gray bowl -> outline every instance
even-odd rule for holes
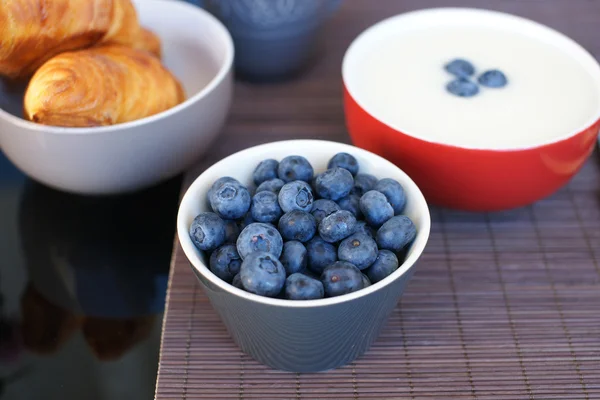
[[[333,369],[346,365],[365,353],[377,338],[414,272],[414,266],[425,248],[430,232],[430,215],[426,201],[416,184],[400,169],[388,161],[370,152],[351,146],[333,142],[313,140],[291,140],[256,146],[234,154],[213,165],[197,178],[185,194],[180,205],[177,221],[178,234],[183,250],[211,303],[219,315],[233,339],[244,352],[260,362],[275,369],[296,372],[315,372]],[[305,301],[295,301],[262,297],[241,290],[219,279],[208,268],[208,261],[204,253],[196,249],[189,237],[189,226],[198,213],[210,210],[207,200],[207,191],[215,180],[223,176],[232,176],[245,184],[251,184],[254,167],[262,160],[268,158],[280,159],[291,154],[302,155],[309,160],[317,172],[325,171],[329,158],[339,152],[347,152],[357,157],[362,172],[370,173],[380,178],[387,177],[397,179],[404,187],[408,200],[405,212],[416,224],[418,233],[402,266],[387,278],[360,291],[337,297]]]

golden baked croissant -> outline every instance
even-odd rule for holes
[[[79,49],[91,46],[102,41],[128,44],[137,37],[140,27],[135,9],[130,0],[3,0],[0,9],[0,75],[12,78],[22,78],[30,76],[45,61],[62,52]]]
[[[128,45],[134,48],[147,51],[159,58],[161,58],[162,54],[162,47],[161,42],[158,36],[151,31],[147,29],[142,27],[139,32],[137,36],[135,36],[133,41]]]
[[[38,69],[30,81],[25,93],[24,104],[24,113],[26,118],[40,124],[69,127],[85,127],[109,125],[132,121],[155,114],[173,107],[185,99],[185,94],[179,82],[162,64],[159,59],[147,52],[122,45],[106,45],[70,52],[66,52],[52,58]]]

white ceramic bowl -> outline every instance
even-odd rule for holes
[[[135,5],[142,25],[154,31],[162,40],[163,62],[181,82],[187,94],[187,100],[175,107],[150,117],[135,121],[106,127],[84,128],[66,128],[37,125],[21,118],[23,92],[4,90],[0,97],[0,146],[8,158],[27,175],[40,182],[61,190],[85,194],[110,194],[139,190],[174,176],[186,169],[204,153],[223,126],[230,107],[233,88],[232,66],[234,57],[233,42],[226,28],[214,17],[200,8],[180,1],[166,0],[136,0]]]
[[[235,341],[243,351],[262,363],[277,369],[299,372],[323,371],[347,364],[365,352],[376,338],[398,301],[414,271],[415,264],[425,248],[430,232],[430,216],[428,206],[419,188],[404,172],[390,162],[368,151],[340,143],[314,140],[291,140],[256,146],[234,154],[213,165],[198,177],[184,195],[178,212],[177,229],[181,245],[205,292]],[[338,152],[347,152],[355,156],[362,172],[373,174],[379,178],[389,177],[397,180],[404,187],[407,198],[407,205],[404,213],[411,218],[417,227],[418,233],[401,267],[385,279],[362,290],[337,297],[303,301],[268,298],[249,293],[224,282],[209,270],[206,255],[195,247],[189,236],[189,227],[196,215],[209,209],[207,192],[215,180],[224,176],[231,176],[250,186],[254,168],[262,160],[268,158],[281,159],[289,155],[301,155],[307,158],[317,173],[324,171],[330,158]]]

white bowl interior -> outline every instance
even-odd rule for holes
[[[179,105],[156,115],[128,123],[105,127],[83,128],[67,128],[38,125],[22,119],[22,104],[26,84],[15,85],[5,82],[0,85],[0,118],[8,118],[12,122],[28,128],[61,133],[100,132],[149,122],[176,112],[191,101],[196,101],[220,82],[230,69],[233,61],[234,51],[232,39],[225,27],[207,11],[178,0],[133,0],[135,5],[141,24],[158,35],[161,39],[163,56],[162,61],[165,65],[180,81],[186,93],[187,100]]]
[[[141,24],[145,27],[155,32],[162,40],[163,62],[181,82],[188,98],[203,90],[216,76],[232,55],[232,51],[227,36],[223,34],[222,27],[214,23],[211,16],[203,10],[181,1],[167,0],[135,0],[135,4]]]
[[[596,88],[600,93],[600,67],[595,59],[582,46],[563,34],[542,24],[520,17],[509,14],[481,9],[465,8],[434,8],[414,11],[388,18],[379,22],[362,32],[351,44],[347,50],[343,59],[342,70],[344,85],[355,101],[368,113],[375,118],[394,129],[422,140],[432,142],[432,139],[418,132],[408,131],[382,117],[376,108],[371,104],[367,104],[364,100],[364,91],[358,83],[361,77],[363,61],[373,47],[389,38],[397,38],[406,33],[442,27],[469,27],[487,29],[493,28],[524,35],[559,48],[566,55],[576,61],[588,72]],[[564,136],[541,143],[536,143],[534,147],[563,140],[583,131],[595,123],[600,117],[600,108],[582,125],[571,132],[566,132]]]
[[[428,206],[421,192],[413,181],[400,169],[388,161],[370,152],[348,145],[333,142],[314,140],[291,140],[271,143],[250,148],[232,155],[211,166],[195,180],[183,197],[177,219],[177,229],[180,242],[185,253],[194,268],[211,282],[224,290],[253,301],[292,307],[305,307],[330,304],[350,300],[374,291],[399,277],[412,267],[423,251],[429,236],[431,222]],[[307,158],[317,173],[324,171],[330,158],[338,152],[347,152],[357,158],[361,172],[372,174],[381,179],[387,177],[395,179],[404,187],[407,197],[407,205],[404,213],[412,219],[418,230],[417,236],[402,266],[387,278],[363,290],[342,296],[324,299],[304,301],[294,301],[269,298],[255,295],[236,288],[226,283],[210,272],[205,255],[195,247],[189,236],[189,227],[196,216],[201,212],[211,211],[207,199],[207,193],[214,181],[223,176],[232,176],[246,185],[253,186],[252,173],[259,162],[267,158],[281,159],[289,155],[301,155]]]

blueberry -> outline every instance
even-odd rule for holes
[[[241,276],[238,272],[237,276],[236,274],[233,279],[231,284],[235,287],[239,288],[240,289],[245,290],[241,281]]]
[[[256,189],[256,193],[258,193],[262,191],[270,191],[275,193],[278,194],[281,189],[285,183],[285,182],[280,179],[277,178],[262,182]]]
[[[240,276],[243,287],[249,292],[259,295],[270,297],[275,297],[281,292],[285,283],[286,275],[285,270],[283,266],[276,256],[269,252],[257,251],[247,256],[242,263],[240,271]]]
[[[406,203],[406,196],[403,188],[400,183],[393,179],[389,178],[385,178],[378,181],[374,188],[374,190],[378,191],[384,194],[394,211],[395,216],[399,214],[403,211]]]
[[[299,273],[295,273],[287,277],[285,284],[285,298],[292,300],[304,300],[319,299],[324,297],[324,291],[323,284],[318,280]]]
[[[361,270],[368,268],[376,260],[378,253],[378,249],[375,240],[365,234],[359,233],[354,233],[354,234],[343,240],[338,247],[338,259],[342,261],[346,261],[351,263]]]
[[[225,227],[225,223],[217,214],[210,212],[204,212],[196,216],[191,225],[189,233],[191,239],[196,247],[200,250],[212,250],[222,245],[225,241],[226,234]]]
[[[351,193],[356,195],[361,196],[368,191],[374,188],[378,180],[374,175],[360,173],[355,176],[354,181],[354,186]]]
[[[499,88],[503,87],[507,85],[508,81],[504,73],[498,70],[490,70],[485,72],[479,76],[478,81],[481,85],[491,88]]]
[[[345,261],[338,261],[324,269],[321,277],[321,281],[323,284],[325,293],[327,297],[332,297],[342,295],[360,290],[364,287],[362,273],[355,265]]]
[[[475,73],[475,69],[472,63],[463,59],[455,59],[444,66],[445,70],[454,75],[460,78],[467,78],[471,76]]]
[[[281,217],[282,213],[281,207],[279,205],[277,194],[269,191],[258,192],[252,199],[251,214],[253,219],[258,222],[268,222],[272,223],[277,221]]]
[[[330,160],[328,164],[329,169],[337,167],[343,168],[347,170],[354,176],[358,173],[359,165],[355,157],[349,154],[344,152],[340,152],[333,156]]]
[[[285,240],[296,240],[302,242],[306,242],[314,237],[317,227],[315,219],[310,213],[299,210],[293,210],[283,215],[279,221],[278,228],[280,233]]]
[[[366,235],[374,239],[376,234],[376,232],[373,228],[368,225],[366,221],[362,220],[358,221],[355,226],[355,233],[361,233]]]
[[[226,183],[234,183],[234,184],[242,186],[242,184],[236,179],[227,175],[216,180],[213,184],[211,188],[212,189],[217,189],[221,187]]]
[[[334,245],[325,241],[318,236],[317,236],[307,243],[307,247],[308,269],[319,276],[326,267],[337,261],[337,251]]]
[[[394,216],[394,210],[384,194],[375,190],[371,190],[363,195],[360,200],[360,209],[368,224],[376,228],[378,228],[389,219]]]
[[[278,258],[281,254],[283,246],[283,240],[280,234],[275,227],[269,224],[256,222],[250,224],[243,229],[236,243],[238,252],[243,260],[250,254],[257,251],[268,252],[274,255]]]
[[[280,260],[285,269],[287,274],[290,275],[299,272],[305,271],[308,263],[308,257],[306,248],[301,242],[297,241],[289,241],[284,243],[283,250]]]
[[[337,242],[351,235],[354,231],[356,223],[356,219],[353,214],[348,211],[342,210],[334,213],[324,218],[318,226],[319,233],[323,240],[332,243]]]
[[[307,182],[311,182],[313,178],[314,172],[313,168],[305,157],[292,155],[284,158],[279,164],[278,169],[278,177],[285,182],[290,182],[298,180]]]
[[[277,172],[279,162],[273,159],[265,159],[259,163],[253,173],[253,180],[256,185],[259,185],[264,182],[270,180],[274,179],[278,177]]]
[[[414,224],[409,217],[403,215],[399,216],[395,216],[382,225],[377,232],[376,237],[376,241],[380,249],[384,249],[392,251],[396,253],[400,252],[403,248],[414,240],[417,232]]]
[[[362,214],[360,210],[360,196],[357,194],[351,194],[337,201],[340,209],[348,211],[352,213],[357,219],[362,217]]]
[[[240,231],[244,229],[245,227],[254,222],[257,222],[253,219],[251,211],[250,213],[249,211],[243,218],[238,221],[238,223]]]
[[[297,181],[289,182],[284,185],[278,195],[279,203],[284,213],[294,210],[300,210],[308,212],[311,211],[314,199],[311,187],[308,183],[299,180]]]
[[[239,227],[237,222],[233,220],[225,220],[225,232],[226,236],[225,241],[227,243],[235,243],[239,235],[240,231],[240,227]]]
[[[209,201],[212,209],[217,215],[224,219],[237,219],[242,217],[250,209],[251,197],[247,188],[242,185],[237,181],[233,180],[222,181],[218,180],[213,185],[209,191]]]
[[[371,285],[372,283],[369,279],[365,274],[362,274],[363,286],[363,288],[365,288]]]
[[[353,187],[354,183],[354,179],[351,173],[347,169],[336,167],[327,170],[321,174],[317,175],[314,181],[315,192],[322,198],[335,201],[348,195]]]
[[[376,283],[382,280],[398,269],[399,265],[398,259],[394,253],[388,250],[380,250],[375,261],[366,271],[367,276],[372,283]]]
[[[469,80],[465,78],[457,78],[447,84],[446,88],[448,92],[452,94],[457,96],[466,98],[475,96],[479,93],[479,89],[478,85]]]
[[[334,202],[330,200],[324,199],[319,199],[314,201],[311,213],[315,218],[317,224],[319,224],[323,218],[335,212],[340,210],[340,207]]]
[[[213,251],[210,257],[209,264],[209,269],[217,276],[226,282],[231,283],[235,275],[239,273],[242,260],[241,259],[234,244],[226,244]]]

